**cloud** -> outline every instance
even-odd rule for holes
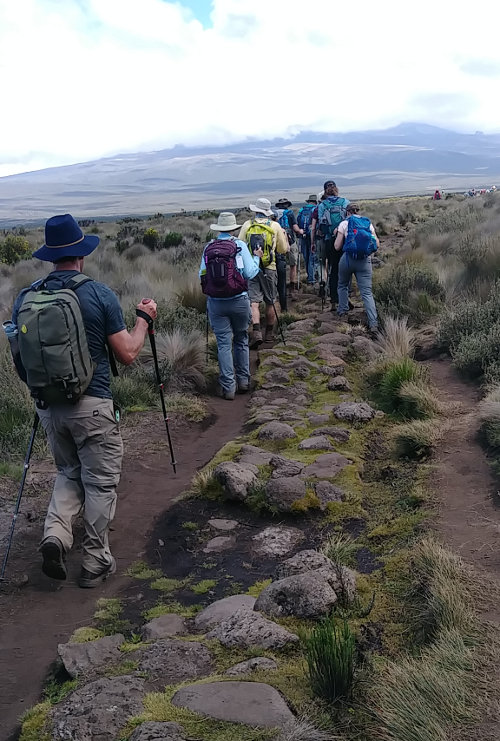
[[[250,137],[285,136],[304,128],[331,131],[377,128],[415,119],[450,128],[498,130],[498,114],[492,70],[500,69],[500,52],[484,54],[484,49],[497,49],[495,24],[484,24],[484,15],[458,12],[453,0],[421,0],[409,17],[405,6],[395,0],[359,0],[355,16],[342,17],[337,3],[309,0],[291,0],[285,5],[267,0],[213,0],[209,24],[194,17],[199,1],[131,0],[20,0],[0,3],[0,64],[3,102],[0,129],[0,174],[91,159],[108,155],[185,144],[228,143]]]

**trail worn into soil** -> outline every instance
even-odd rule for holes
[[[432,383],[438,389],[440,400],[446,405],[460,403],[460,408],[451,418],[451,428],[437,449],[436,469],[433,479],[434,489],[442,504],[437,528],[444,539],[462,557],[479,571],[487,574],[500,585],[500,510],[498,506],[498,488],[482,447],[477,439],[478,425],[476,413],[481,394],[478,388],[461,380],[448,359],[428,361],[427,365],[430,370]],[[500,624],[500,607],[496,615],[489,614],[487,618]]]
[[[96,598],[120,596],[130,580],[123,574],[128,566],[142,554],[155,521],[189,485],[195,472],[208,462],[225,443],[238,437],[245,419],[248,396],[239,396],[232,402],[216,399],[211,400],[211,416],[206,423],[173,426],[172,433],[177,462],[177,475],[172,473],[162,418],[159,414],[138,416],[135,425],[124,430],[126,456],[119,490],[117,513],[111,538],[112,548],[118,564],[118,574],[103,585],[91,590],[81,590],[76,583],[80,562],[77,544],[68,558],[68,581],[63,583],[50,581],[41,574],[37,548],[42,526],[14,550],[8,568],[8,576],[15,579],[27,574],[27,584],[20,588],[4,587],[0,597],[0,741],[6,741],[17,738],[19,715],[38,701],[42,684],[57,653],[57,644],[65,642],[77,627],[88,624],[95,610]]]

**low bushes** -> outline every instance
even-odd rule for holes
[[[422,390],[422,397],[425,397],[423,384],[428,382],[427,374],[424,368],[408,357],[397,360],[381,361],[371,373],[372,393],[378,405],[384,412],[392,414],[403,419],[414,419],[428,417],[428,399],[422,404],[422,400],[417,391],[417,387]]]
[[[413,323],[419,324],[430,316],[439,312],[445,297],[444,290],[437,275],[430,266],[420,263],[408,261],[383,270],[378,280],[374,281],[373,287],[375,299],[382,309],[392,314],[408,316]]]
[[[445,423],[432,419],[418,419],[407,423],[399,425],[394,429],[393,434],[396,455],[402,458],[406,458],[416,460],[422,460],[430,457],[435,447],[442,438],[445,430]]]

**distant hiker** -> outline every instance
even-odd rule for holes
[[[287,198],[282,198],[274,205],[278,210],[278,222],[286,233],[290,247],[288,258],[290,267],[290,277],[289,286],[290,295],[292,295],[294,290],[298,289],[297,276],[297,268],[299,260],[299,252],[295,235],[303,236],[304,232],[298,225],[294,212],[291,208],[292,204]]]
[[[311,252],[314,256],[319,267],[320,277],[320,294],[321,298],[325,298],[326,292],[325,288],[327,277],[327,270],[324,238],[318,225],[318,212],[319,204],[312,210],[312,218],[310,230]],[[325,198],[324,193],[322,193],[319,198],[319,202]]]
[[[370,332],[376,333],[378,326],[378,318],[372,291],[372,268],[371,255],[379,248],[379,241],[374,228],[369,219],[358,215],[359,209],[356,204],[348,204],[347,209],[347,219],[341,222],[338,228],[334,246],[340,257],[338,279],[338,315],[341,316],[347,313],[349,309],[348,296],[349,285],[352,275],[355,275],[358,287],[367,315]]]
[[[310,286],[315,283],[315,277],[317,262],[315,253],[311,251],[311,229],[314,211],[317,207],[317,197],[313,194],[308,196],[305,205],[299,211],[297,215],[297,224],[303,232],[301,240],[301,251],[304,259],[304,263],[307,273],[307,282]]]
[[[437,188],[433,196],[433,200],[441,200],[441,196],[442,197],[440,192]]]
[[[49,578],[64,580],[67,576],[65,559],[73,544],[72,521],[83,510],[84,527],[82,567],[78,581],[79,587],[95,587],[116,571],[116,564],[110,550],[108,532],[115,513],[116,489],[120,478],[123,448],[119,427],[119,409],[114,406],[111,393],[108,347],[121,363],[129,366],[138,356],[148,331],[148,319],[156,319],[156,302],[144,298],[137,307],[138,315],[134,328],[128,333],[118,299],[109,287],[83,275],[84,258],[95,250],[99,243],[98,236],[84,234],[70,213],[49,218],[45,226],[45,244],[34,253],[34,257],[54,264],[54,270],[46,277],[20,292],[14,304],[12,320],[18,327],[20,355],[30,390],[36,401],[37,412],[48,439],[58,471],[46,518],[40,550],[43,558],[42,570]]]
[[[256,249],[253,257],[246,243],[235,236],[236,231],[240,229],[232,212],[220,212],[217,223],[210,226],[211,231],[219,232],[218,237],[207,244],[204,249],[199,272],[203,291],[207,296],[207,310],[210,323],[217,340],[218,358],[220,373],[219,379],[221,395],[225,400],[234,400],[235,392],[244,393],[249,391],[250,378],[248,328],[251,319],[247,280],[255,277],[259,272],[259,262],[263,255],[263,249]]]
[[[327,180],[324,184],[324,190],[325,198],[318,204],[318,223],[316,227],[316,231],[319,229],[325,241],[325,254],[328,262],[329,282],[329,288],[331,307],[332,312],[336,309],[337,299],[338,271],[338,266],[340,258],[340,254],[334,248],[334,242],[339,224],[346,218],[346,209],[349,204],[349,200],[339,196],[337,186],[333,180]]]
[[[273,214],[270,201],[266,198],[258,198],[255,203],[248,206],[255,213],[255,217],[246,221],[241,228],[238,238],[245,241],[253,254],[258,254],[258,250],[263,250],[260,259],[260,270],[257,276],[249,280],[248,289],[251,305],[252,323],[251,348],[257,348],[263,341],[260,323],[260,312],[259,305],[263,300],[266,305],[266,323],[265,342],[274,340],[275,307],[277,283],[276,262],[276,254],[286,254],[290,249],[284,232],[280,225],[272,219]]]

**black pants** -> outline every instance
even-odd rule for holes
[[[343,252],[334,249],[334,240],[329,240],[325,242],[325,254],[328,261],[329,281],[329,286],[330,300],[333,306],[338,303],[338,277],[339,263]]]
[[[286,267],[286,258],[284,255],[276,254],[277,280],[277,288],[280,306],[282,312],[287,312],[287,299],[286,280],[287,276]]]

